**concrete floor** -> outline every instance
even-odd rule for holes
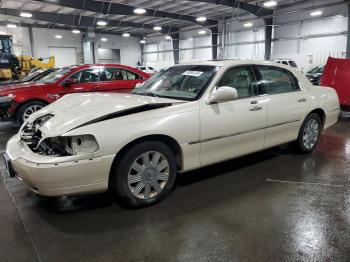
[[[0,261],[160,261],[350,261],[350,120],[341,120],[338,124],[324,133],[318,148],[312,155],[295,155],[285,147],[273,149],[178,176],[177,185],[171,196],[157,205],[141,210],[126,210],[111,202],[105,194],[57,200],[37,197],[16,179],[10,178],[2,171],[0,182]],[[0,152],[4,150],[6,141],[15,131],[17,127],[10,123],[1,123],[0,128]],[[4,163],[0,161],[0,169],[4,169]]]

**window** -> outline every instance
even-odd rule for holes
[[[99,80],[99,68],[94,68],[92,69],[88,69],[82,70],[76,73],[69,77],[69,78],[74,79],[78,82],[76,83],[83,83],[98,82]]]
[[[255,86],[254,82],[255,82],[251,71],[249,67],[238,67],[230,69],[224,74],[219,84],[219,86],[226,86],[236,88],[236,89],[238,93],[238,97],[241,98],[250,97],[254,95],[254,86]]]
[[[107,81],[126,80],[135,80],[142,79],[141,76],[138,75],[134,73],[124,69],[111,67],[101,68],[100,78],[101,80],[99,81]]]
[[[285,65],[289,65],[287,61],[282,61],[282,64]]]
[[[282,68],[267,66],[258,66],[258,67],[260,71],[265,89],[265,93],[268,94],[275,94],[291,92],[296,91],[298,88],[297,79],[288,71]]]

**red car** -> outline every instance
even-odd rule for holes
[[[53,102],[66,94],[80,92],[115,92],[128,93],[139,83],[144,82],[150,75],[134,68],[117,64],[97,64],[95,65],[86,65],[65,67],[36,82],[32,82],[9,86],[0,89],[0,117],[9,116],[16,118],[21,123],[25,121],[32,113]]]

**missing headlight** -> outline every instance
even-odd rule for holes
[[[80,135],[82,136],[63,137],[59,137],[47,138],[40,142],[36,148],[32,148],[33,151],[43,155],[60,156],[65,156],[78,155],[89,154],[97,151],[99,147],[96,140],[94,136],[90,135]]]

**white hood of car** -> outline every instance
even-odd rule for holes
[[[137,95],[130,94],[106,93],[80,93],[67,95],[39,111],[29,117],[28,123],[32,123],[35,119],[48,114],[55,115],[40,128],[43,137],[50,137],[63,134],[70,130],[95,120],[112,114],[116,114],[126,112],[131,109],[156,105],[167,104],[181,103],[182,101],[178,100]]]

